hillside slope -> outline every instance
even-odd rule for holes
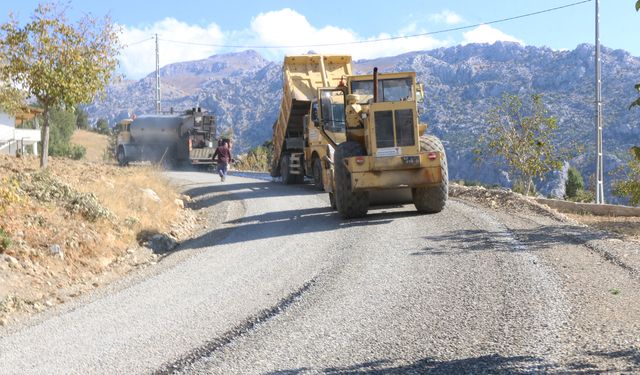
[[[92,162],[102,162],[108,145],[108,136],[94,132],[78,129],[73,134],[71,140],[72,143],[85,147],[86,151],[85,160]]]
[[[46,171],[39,170],[37,158],[17,158],[0,155],[0,327],[18,319],[25,313],[34,313],[65,302],[98,286],[119,278],[130,270],[156,260],[158,256],[150,250],[137,245],[155,234],[174,230],[173,235],[179,238],[192,220],[188,210],[183,210],[176,204],[177,192],[156,170],[148,167],[120,168],[116,166],[52,157]],[[173,228],[176,223],[181,223],[181,230]]]

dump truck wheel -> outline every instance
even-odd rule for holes
[[[330,192],[329,195],[329,199],[331,208],[334,210],[338,209],[337,208],[335,196],[335,194]]]
[[[295,176],[291,174],[290,173],[289,167],[290,161],[290,156],[288,155],[283,155],[281,159],[280,166],[282,182],[285,184],[293,184]]]
[[[126,157],[124,149],[124,147],[120,146],[117,151],[116,158],[120,166],[126,166],[130,163],[129,162]]]
[[[428,152],[440,152],[442,156],[440,161],[440,165],[442,176],[442,181],[439,185],[412,189],[413,201],[417,210],[422,213],[436,213],[441,211],[445,207],[448,196],[448,168],[445,150],[441,142],[437,137],[431,136],[425,136],[420,139],[421,150]]]
[[[324,190],[322,175],[322,167],[320,159],[316,156],[313,160],[313,164],[312,166],[314,183],[315,187],[319,189],[320,190]]]
[[[369,193],[360,191],[356,192],[352,191],[351,179],[351,175],[344,164],[343,159],[349,157],[366,155],[361,145],[356,142],[345,142],[338,145],[335,155],[335,169],[336,189],[335,193],[336,207],[341,216],[345,219],[363,217],[367,213],[369,205]]]

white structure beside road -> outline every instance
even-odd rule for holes
[[[27,120],[31,119],[41,112],[38,108],[25,107],[20,112],[15,115],[10,115],[0,111],[0,153],[14,155],[18,153],[25,154],[31,147],[31,152],[34,156],[38,154],[38,144],[41,140],[41,131],[38,129],[26,129],[16,128],[16,126]]]

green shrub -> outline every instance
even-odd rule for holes
[[[578,170],[573,167],[569,167],[567,174],[567,180],[565,184],[565,194],[567,198],[571,199],[576,197],[581,190],[584,194],[584,180],[582,176]]]
[[[3,229],[5,228],[0,227],[0,253],[4,252],[7,249],[11,246],[12,242],[10,235]]]
[[[588,203],[592,203],[595,202],[595,195],[593,192],[584,190],[578,190],[575,196],[567,199],[574,202]]]
[[[49,151],[49,155],[69,158],[75,160],[79,160],[83,158],[86,154],[86,148],[82,146],[73,144],[58,144],[50,147]]]
[[[91,193],[85,193],[77,191],[70,186],[56,179],[49,174],[45,171],[34,174],[29,178],[25,176],[21,176],[20,187],[28,194],[40,202],[51,202],[63,207],[68,211],[74,213],[79,213],[88,220],[93,222],[103,218],[111,218],[112,214],[109,210],[102,206],[95,195]]]
[[[252,148],[247,154],[239,156],[235,164],[235,167],[240,170],[261,171],[269,171],[270,169],[273,152],[272,146],[270,141],[266,141],[263,145]]]

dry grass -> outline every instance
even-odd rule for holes
[[[106,271],[114,272],[113,266],[146,233],[162,233],[170,231],[172,223],[178,222],[186,214],[174,203],[178,195],[158,170],[148,166],[124,168],[100,163],[51,158],[48,172],[53,180],[67,185],[76,192],[95,194],[99,204],[111,213],[108,217],[92,221],[79,213],[70,211],[67,205],[57,201],[47,202],[39,201],[22,189],[16,190],[20,199],[0,200],[0,227],[10,236],[12,244],[0,252],[18,259],[19,265],[11,266],[0,257],[0,305],[5,298],[17,298],[23,301],[40,301],[59,294],[62,289],[76,288],[79,284],[91,286],[94,279]],[[16,158],[0,155],[0,181],[31,181],[40,172],[36,158]],[[50,250],[52,245],[59,245],[64,253],[64,257],[55,256]],[[160,200],[151,199],[142,189],[151,189]],[[0,324],[4,313],[0,307]],[[7,187],[6,182],[0,188]]]
[[[85,147],[87,152],[86,151],[85,160],[93,162],[102,162],[104,153],[108,145],[108,136],[85,130],[76,130],[72,136],[71,142],[78,145]]]

